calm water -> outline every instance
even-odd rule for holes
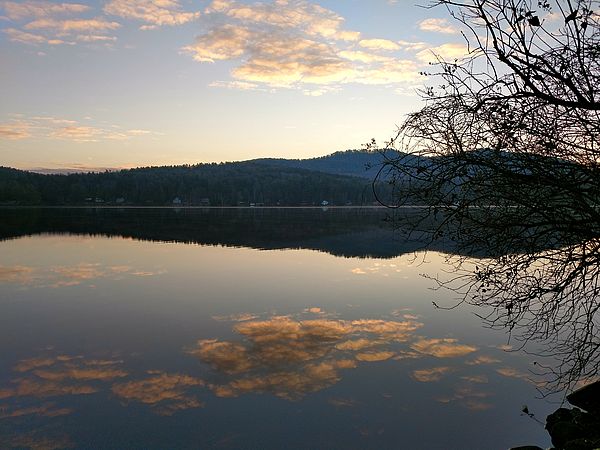
[[[532,361],[522,353],[505,351],[506,335],[482,328],[479,320],[467,307],[444,312],[431,304],[450,304],[450,293],[430,290],[433,282],[419,275],[441,273],[446,269],[443,245],[423,258],[417,242],[406,242],[383,222],[385,213],[377,210],[0,210],[0,448],[75,448],[410,449],[503,449],[520,444],[550,445],[543,427],[520,413],[523,403],[541,419],[557,406],[536,398],[536,386],[528,379]]]

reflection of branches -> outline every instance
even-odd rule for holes
[[[600,299],[599,277],[600,273],[600,240],[596,239],[580,244],[571,245],[538,253],[512,253],[492,259],[473,261],[460,260],[455,273],[451,278],[437,281],[441,287],[449,288],[462,294],[464,301],[474,305],[484,307],[487,312],[480,316],[488,327],[508,329],[511,336],[523,346],[528,343],[539,342],[538,349],[527,348],[528,352],[541,357],[550,357],[555,361],[549,366],[537,361],[538,375],[547,375],[547,384],[544,390],[548,392],[559,391],[572,386],[581,380],[589,379],[597,375],[600,367],[600,340],[598,335]]]
[[[441,238],[456,242],[460,254],[476,254],[476,248],[493,258],[480,261],[472,271],[462,260],[453,279],[439,282],[462,293],[465,301],[493,309],[483,317],[490,327],[507,327],[514,337],[523,341],[542,340],[545,347],[541,354],[554,356],[558,365],[540,371],[551,371],[550,389],[561,389],[600,371],[599,341],[595,335],[597,325],[600,225],[600,90],[600,24],[596,13],[597,0],[564,0],[533,2],[529,0],[436,0],[433,4],[444,6],[469,34],[469,52],[463,60],[438,61],[439,72],[431,74],[441,84],[424,89],[425,108],[410,115],[390,142],[384,145],[386,161],[378,175],[393,185],[395,202],[389,206],[418,205],[417,212],[410,217],[410,228],[427,234],[431,243]]]

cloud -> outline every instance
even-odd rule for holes
[[[32,21],[27,24],[23,27],[27,30],[49,30],[55,32],[57,36],[66,36],[72,33],[90,32],[91,33],[105,32],[117,29],[121,26],[118,22],[110,21],[103,18],[83,19],[70,19],[62,20],[50,18],[43,18]]]
[[[91,35],[77,35],[75,40],[82,42],[113,42],[117,40],[118,39],[114,36],[113,36]]]
[[[468,55],[468,49],[465,44],[453,43],[447,43],[442,45],[424,50],[418,52],[416,56],[420,61],[425,62],[435,61],[438,57],[447,61],[464,58]]]
[[[366,48],[372,50],[381,50],[392,51],[400,49],[400,45],[393,41],[385,39],[366,39],[360,41],[359,44],[361,47]]]
[[[103,140],[127,140],[136,137],[153,134],[151,131],[145,130],[136,130],[138,129],[118,131],[114,127],[108,128],[102,128],[90,126],[76,125],[71,125],[69,126],[61,127],[54,130],[50,133],[48,137],[55,139],[71,140],[77,142],[97,142]]]
[[[209,84],[209,87],[213,87],[231,89],[246,91],[264,91],[265,89],[260,87],[257,83],[253,83],[241,81],[214,81]]]
[[[22,3],[6,2],[2,3],[8,18],[14,21],[26,21],[20,28],[12,27],[3,30],[9,37],[10,41],[31,45],[59,45],[64,44],[73,45],[79,42],[109,45],[116,40],[115,36],[105,36],[121,26],[118,22],[110,21],[103,17],[72,17],[90,11],[90,6],[72,3],[61,3],[57,4],[43,1],[26,1]]]
[[[258,315],[250,313],[240,313],[236,314],[233,314],[225,316],[212,316],[213,320],[222,321],[242,322],[244,321],[253,320],[258,318]]]
[[[67,44],[64,40],[60,39],[50,38],[37,34],[30,33],[19,30],[15,28],[8,28],[3,30],[9,37],[10,41],[24,44],[33,45],[45,44],[50,45],[56,45]]]
[[[150,29],[161,26],[170,26],[181,25],[194,20],[200,17],[200,12],[184,12],[178,0],[112,0],[104,6],[104,12],[108,14],[128,19],[132,19],[144,22],[150,25],[143,25],[140,29]]]
[[[207,9],[207,13],[220,13],[231,18],[244,22],[259,24],[268,24],[274,27],[289,29],[300,29],[310,36],[317,36],[346,41],[356,41],[360,36],[359,32],[341,29],[345,19],[334,12],[319,5],[302,0],[276,0],[271,3],[261,3],[245,4],[234,1],[215,0]]]
[[[378,54],[361,51],[349,50],[339,51],[339,56],[350,61],[363,62],[361,63],[384,62],[392,61],[392,59],[386,56],[378,55]]]
[[[347,83],[370,84],[415,84],[418,80],[419,67],[414,60],[392,56],[390,52],[406,50],[407,43],[380,39],[360,40],[360,33],[344,29],[344,18],[330,10],[303,0],[275,0],[271,2],[244,4],[234,1],[216,0],[205,10],[213,25],[192,44],[182,49],[198,62],[236,61],[231,74],[240,89],[264,85],[277,88],[300,88],[308,95],[318,96],[326,92],[325,88],[338,87]],[[223,86],[223,81],[214,86]],[[232,83],[226,87],[236,87]]]
[[[455,34],[460,31],[455,27],[450,24],[447,19],[437,18],[429,18],[419,22],[419,29],[422,31],[450,34]]]
[[[0,139],[18,140],[23,139],[30,137],[29,125],[27,123],[20,121],[15,121],[15,122],[0,124]]]
[[[107,125],[102,127],[83,124],[75,120],[51,117],[35,116],[24,118],[10,122],[0,124],[0,139],[14,139],[41,138],[67,140],[78,142],[97,142],[107,140],[124,140],[160,134],[151,130],[139,129],[124,129],[116,125]],[[107,36],[81,35],[76,38],[81,41],[96,42],[112,42],[115,38]]]
[[[27,0],[18,2],[8,1],[0,2],[0,5],[4,10],[7,17],[12,20],[20,20],[30,18],[35,18],[50,17],[58,15],[66,15],[83,13],[87,11],[91,8],[86,5],[74,3],[57,3],[46,1]]]
[[[477,350],[476,347],[468,345],[458,344],[456,339],[422,339],[412,344],[411,348],[421,353],[441,358],[450,358],[464,356]]]
[[[332,45],[304,37],[291,35],[281,30],[271,32],[229,25],[223,25],[198,38],[194,44],[183,49],[199,62],[212,62],[220,60],[243,59],[243,62],[233,69],[232,74],[237,80],[249,83],[262,83],[273,86],[282,87],[310,83],[317,84],[342,82],[352,76],[353,67],[350,61],[340,56]]]

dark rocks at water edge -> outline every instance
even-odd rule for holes
[[[600,449],[600,380],[582,388],[567,396],[569,403],[576,407],[571,409],[560,408],[546,418],[546,428],[551,438],[555,450],[593,450]],[[532,446],[513,447],[511,450],[543,450],[539,447]]]
[[[590,413],[600,413],[600,382],[595,382],[578,389],[566,397],[569,403],[577,407]]]
[[[552,443],[556,449],[563,450],[590,450],[600,448],[600,417],[597,413],[585,412],[577,408],[570,409],[560,408],[546,418],[546,428],[552,439]]]

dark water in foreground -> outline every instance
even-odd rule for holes
[[[431,290],[432,282],[419,274],[437,274],[446,269],[443,245],[428,254],[415,253],[420,243],[403,241],[382,221],[385,212],[374,210],[0,210],[0,448],[95,448],[390,449],[502,449],[523,443],[549,444],[543,427],[519,413],[524,403],[541,418],[557,407],[539,399],[530,375],[531,360],[521,352],[506,352],[506,335],[482,328],[479,321],[467,307],[444,312],[432,306],[451,302],[450,293]]]

